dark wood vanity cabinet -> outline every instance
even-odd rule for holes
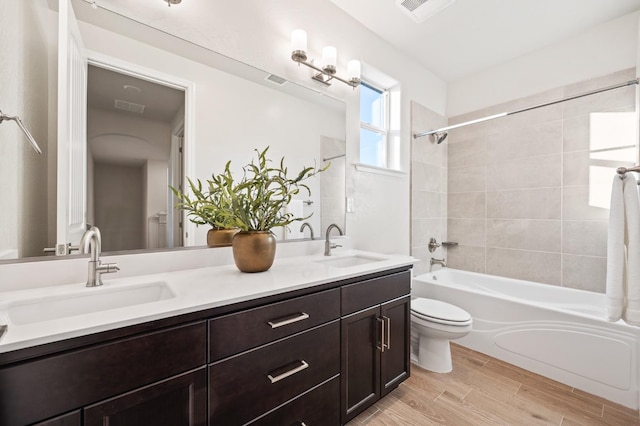
[[[410,275],[409,271],[345,286],[342,290],[341,343],[342,348],[341,371],[341,414],[343,424],[349,421],[396,387],[410,375]]]
[[[91,345],[5,366],[0,366],[0,424],[4,426],[21,426],[50,419],[42,424],[66,425],[69,420],[54,420],[62,413],[69,413],[74,410],[83,409],[92,404],[128,393],[206,365],[206,320],[141,334],[100,344]],[[141,404],[148,393],[141,390],[136,397]],[[206,398],[200,410],[206,412]]]
[[[314,413],[304,410],[311,408],[312,397],[302,395],[336,377],[340,374],[340,289],[333,289],[210,320],[210,353],[213,362],[209,366],[209,401],[210,421],[212,425],[241,425],[254,421],[265,424],[260,418],[280,406],[286,404],[280,411],[280,417],[290,415],[294,399],[300,399],[296,405],[300,418],[293,420],[309,424],[314,424],[309,417]],[[339,408],[339,392],[331,395],[325,391],[319,398],[337,412]],[[300,406],[302,400],[308,401]]]
[[[112,426],[165,425],[169,426],[240,425],[339,425],[345,423],[396,386],[409,375],[409,308],[410,272],[407,266],[391,272],[383,272],[322,285],[315,291],[311,288],[172,318],[137,325],[127,330],[115,330],[59,342],[45,352],[35,348],[0,356],[0,425],[79,426],[108,425]]]

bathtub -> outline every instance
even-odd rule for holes
[[[640,346],[640,327],[631,326],[621,321],[613,323],[606,320],[604,294],[590,292],[452,269],[443,269],[413,277],[412,296],[438,299],[458,306],[469,312],[473,318],[473,331],[455,342],[467,347],[576,388],[634,409],[639,407],[639,379],[638,354]]]

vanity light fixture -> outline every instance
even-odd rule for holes
[[[168,5],[168,7],[171,7],[172,5],[176,5],[181,3],[182,0],[164,0]]]
[[[291,46],[292,50],[291,59],[299,64],[305,65],[317,71],[311,78],[326,85],[330,85],[331,80],[336,79],[350,86],[355,89],[361,83],[361,63],[357,60],[352,60],[347,63],[347,79],[336,76],[337,51],[335,47],[331,46],[324,47],[322,51],[322,60],[321,67],[314,65],[313,60],[308,60],[307,55],[307,35],[305,31],[298,28],[292,32],[291,39]]]

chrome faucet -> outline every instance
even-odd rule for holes
[[[88,277],[86,285],[88,287],[93,287],[103,285],[101,275],[104,273],[111,273],[119,271],[119,268],[116,263],[108,263],[103,265],[100,260],[101,248],[101,235],[100,231],[97,227],[93,226],[83,234],[80,243],[80,253],[90,253],[90,258],[88,266]]]
[[[303,222],[301,226],[299,231],[302,232],[303,232],[305,227],[309,229],[310,231],[310,237],[312,241],[314,238],[314,231],[312,227],[309,222]]]
[[[438,264],[442,266],[442,267],[446,267],[446,262],[445,258],[441,259],[437,259],[432,257],[430,260],[430,273],[434,264]]]
[[[330,239],[330,231],[334,228],[338,230],[339,234],[340,235],[344,235],[343,232],[340,227],[336,224],[330,224],[327,228],[326,232],[325,241],[325,246],[324,255],[326,256],[330,256],[331,254],[331,249],[333,249],[342,246],[335,243],[331,243],[329,237]]]

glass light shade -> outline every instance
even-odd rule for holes
[[[337,51],[335,47],[331,46],[325,46],[322,51],[322,64],[323,68],[329,67],[335,69],[337,61]]]
[[[301,51],[306,52],[307,48],[307,33],[301,29],[297,29],[292,32],[291,37],[291,50],[295,52],[296,51]]]
[[[348,62],[347,67],[347,79],[351,81],[352,80],[360,80],[361,76],[361,64],[359,60],[352,60]]]

